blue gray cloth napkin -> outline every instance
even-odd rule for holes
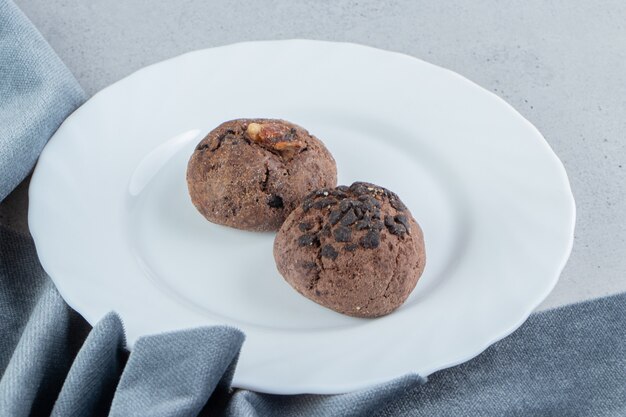
[[[92,328],[80,315],[67,306],[39,264],[31,237],[0,225],[0,416],[228,416],[626,416],[626,293],[534,315],[512,335],[490,347],[478,357],[462,365],[433,374],[428,381],[412,374],[366,390],[335,396],[300,395],[280,396],[231,389],[230,383],[245,335],[229,327],[205,327],[141,338],[130,353],[125,348],[124,329],[117,314],[110,313]],[[8,0],[0,0],[0,201],[30,172],[43,146],[59,125],[86,98],[74,78],[23,14]]]

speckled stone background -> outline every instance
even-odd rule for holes
[[[539,309],[544,309],[614,293],[626,291],[626,2],[620,0],[587,2],[583,0],[531,1],[502,2],[495,0],[437,2],[420,0],[382,1],[312,1],[274,0],[252,1],[48,0],[15,0],[77,77],[87,93],[92,94],[143,66],[193,50],[248,40],[305,38],[355,42],[409,54],[456,71],[506,99],[542,132],[567,169],[577,203],[578,214],[576,238],[572,256],[556,288]],[[23,184],[0,207],[0,221],[26,232],[27,185]]]

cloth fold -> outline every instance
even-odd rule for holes
[[[140,338],[130,354],[125,348],[123,325],[114,312],[92,327],[63,300],[38,261],[32,239],[0,224],[0,387],[0,417],[41,416],[281,416],[529,416],[626,416],[626,293],[531,316],[520,329],[467,363],[435,373],[428,381],[416,375],[408,375],[382,385],[353,393],[330,396],[308,395],[285,396],[261,394],[246,390],[232,390],[230,385],[244,337],[238,330],[225,327],[205,327]],[[0,0],[0,201],[28,174],[44,144],[67,116],[84,100],[84,94],[71,74],[22,13],[8,0]]]
[[[112,405],[110,415],[123,417],[148,415],[156,417],[175,416],[196,417],[211,398],[217,400],[228,395],[237,357],[243,341],[243,334],[232,328],[215,326],[168,333],[150,337],[140,338],[135,345],[119,383]]]
[[[51,415],[55,417],[74,416],[107,416],[117,386],[128,357],[128,353],[125,349],[125,342],[124,329],[121,321],[116,314],[110,313],[94,326],[75,357],[56,400]]]

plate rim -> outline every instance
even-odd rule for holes
[[[340,42],[305,39],[287,39],[285,40],[266,40],[238,42],[215,47],[193,50],[141,68],[116,81],[90,97],[87,102],[104,95],[119,83],[157,66],[208,50],[230,48],[234,46],[255,45],[262,43],[307,43],[326,44],[332,47],[337,44],[349,47],[356,47],[400,56],[404,59],[416,60],[473,86],[481,90],[482,94],[488,93],[491,98],[497,100],[499,105],[504,107],[519,120],[537,137],[554,164],[559,168],[559,178],[563,191],[567,194],[572,211],[568,222],[569,226],[568,241],[558,262],[554,262],[555,272],[543,291],[535,295],[534,302],[527,301],[526,313],[513,325],[496,334],[478,348],[455,360],[432,369],[424,377],[440,370],[455,366],[476,357],[493,344],[509,335],[519,328],[554,289],[566,265],[573,248],[577,213],[576,204],[567,172],[562,162],[537,128],[510,104],[498,95],[454,71],[401,52],[383,49],[352,42]],[[262,386],[252,381],[248,383],[242,381],[237,384],[239,387],[264,392],[282,394],[311,393],[328,394],[348,392],[360,389],[390,380],[389,379],[379,380],[374,378],[360,384],[353,383],[346,387],[342,384],[333,384],[327,387],[299,385],[295,390],[284,389],[284,385]],[[46,180],[41,173],[43,164],[38,159],[29,188],[29,200],[36,201],[32,197]],[[67,303],[87,319],[88,315],[73,307],[77,304],[63,286],[59,286],[54,278],[50,275],[57,289]],[[41,239],[35,226],[30,231],[40,256]],[[28,225],[37,224],[33,220],[36,215],[33,204],[29,204],[28,213]],[[61,126],[71,123],[78,115],[82,105],[66,118]],[[45,257],[40,262],[47,272]],[[209,326],[225,326],[222,324],[212,324]],[[41,155],[45,157],[46,147]],[[227,325],[234,328],[238,326]]]

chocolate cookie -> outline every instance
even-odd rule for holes
[[[388,314],[400,306],[413,290],[425,267],[425,255],[422,231],[407,208],[396,194],[384,188],[369,183],[357,182],[348,187],[342,186],[318,190],[308,195],[284,222],[274,241],[274,255],[278,270],[290,285],[307,298],[338,312],[357,317],[376,317]]]
[[[331,154],[320,141],[301,127],[283,120],[265,119],[238,119],[223,123],[207,135],[197,146],[187,166],[187,183],[192,202],[204,217],[212,222],[245,230],[268,231],[277,230],[288,215],[305,196],[314,189],[336,186],[336,164]]]

